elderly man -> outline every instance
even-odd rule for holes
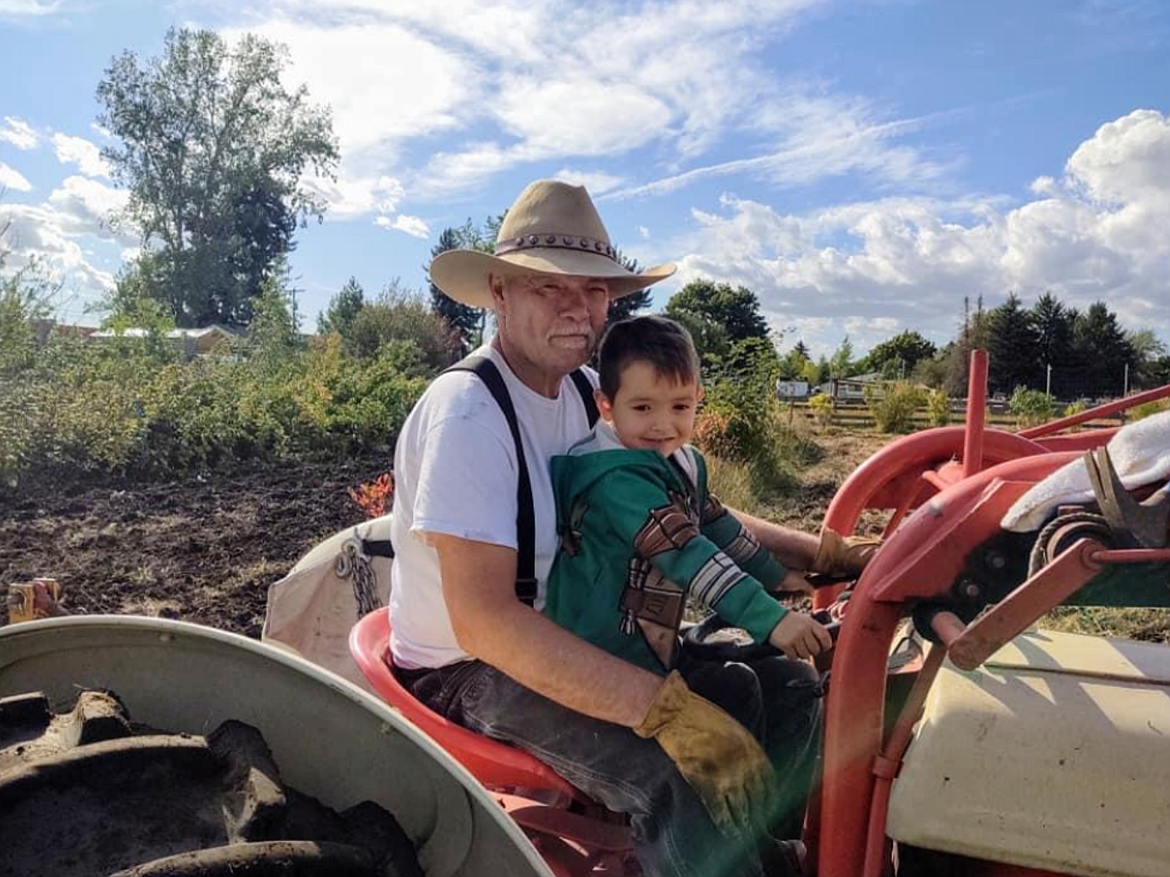
[[[609,301],[671,276],[669,264],[634,275],[622,266],[585,188],[552,181],[531,183],[511,208],[500,230],[494,256],[474,251],[445,252],[432,262],[431,279],[454,300],[495,311],[498,333],[476,353],[477,369],[448,371],[433,382],[405,423],[396,448],[391,650],[400,677],[429,707],[474,730],[526,749],[608,808],[630,814],[641,865],[649,875],[762,874],[753,830],[777,784],[765,755],[745,726],[703,698],[578,639],[540,614],[544,584],[558,546],[549,461],[588,434],[597,413],[589,411],[596,375],[584,368],[604,325]],[[821,540],[742,515],[746,527],[791,569],[825,568],[850,562],[840,539]],[[820,712],[809,697],[794,725],[803,739],[789,741],[795,748],[812,749]]]

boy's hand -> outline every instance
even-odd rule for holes
[[[769,635],[769,643],[791,659],[805,659],[817,656],[833,647],[832,637],[827,629],[809,615],[794,611],[787,612]]]

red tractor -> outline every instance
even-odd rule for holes
[[[843,601],[837,588],[817,592],[818,609],[835,602],[842,622],[828,686],[822,783],[806,817],[807,872],[825,877],[1042,877],[1057,875],[1164,877],[1170,873],[1170,647],[1031,629],[1049,610],[1067,602],[1170,606],[1166,481],[1170,468],[1170,413],[1141,427],[1145,456],[1165,460],[1147,473],[1117,472],[1105,447],[1134,444],[1116,428],[1062,432],[1132,406],[1170,396],[1169,386],[1018,433],[985,428],[987,355],[975,352],[965,427],[932,429],[895,441],[858,468],[838,491],[824,525],[852,533],[864,509],[889,510],[882,548]],[[423,709],[395,680],[386,661],[388,622],[380,610],[364,618],[352,632],[350,650],[371,685],[465,766],[498,798],[558,875],[638,874],[624,825],[534,758],[458,727]],[[1004,515],[1057,470],[1088,475],[1093,490],[1051,508],[1040,530],[1005,530]],[[924,645],[907,661],[904,638]]]

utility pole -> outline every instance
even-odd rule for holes
[[[1129,366],[1128,361],[1125,365],[1124,370],[1123,398],[1128,396],[1128,384]]]
[[[1051,380],[1052,368],[1051,364],[1047,364],[1046,369],[1046,390],[1045,392],[1047,397],[1051,398],[1051,394],[1050,390]]]

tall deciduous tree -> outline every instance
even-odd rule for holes
[[[858,365],[858,369],[863,372],[893,370],[897,376],[909,375],[920,360],[932,358],[936,352],[936,346],[916,331],[907,330],[874,346],[863,360]]]
[[[735,342],[751,338],[769,338],[769,329],[759,309],[759,302],[754,292],[742,286],[733,288],[728,284],[719,284],[706,280],[696,280],[684,285],[668,302],[664,312],[667,316],[677,320],[690,330],[700,354],[709,354],[714,357],[724,357]]]
[[[148,293],[168,306],[179,326],[195,326],[215,322],[239,324],[250,320],[253,300],[276,259],[290,250],[296,222],[323,216],[325,200],[301,180],[310,171],[329,178],[337,164],[338,152],[328,108],[310,104],[305,86],[289,91],[280,80],[289,58],[284,46],[247,33],[232,47],[214,32],[172,28],[166,35],[162,56],[142,61],[130,50],[113,60],[96,92],[103,109],[98,120],[122,143],[102,150],[117,180],[131,191],[125,215],[141,232],[145,257],[150,259]]]

